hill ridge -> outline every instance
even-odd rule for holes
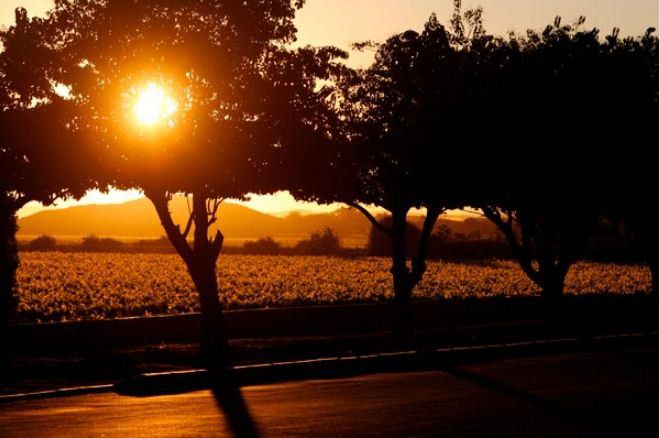
[[[102,237],[110,237],[123,239],[156,238],[163,236],[164,232],[151,202],[146,197],[117,204],[94,204],[74,206],[55,210],[45,210],[19,219],[19,238],[25,239],[44,234],[60,237],[78,238],[92,234]],[[228,240],[251,240],[266,236],[286,240],[298,240],[306,237],[311,233],[329,226],[343,239],[355,239],[367,241],[371,226],[369,222],[357,209],[341,208],[331,213],[314,213],[304,214],[294,211],[285,215],[264,213],[239,204],[224,202],[220,207],[217,224]],[[485,236],[493,233],[495,227],[483,218],[465,218],[461,221],[442,217],[437,226],[448,226],[452,232],[466,234],[478,232]],[[174,196],[170,204],[175,223],[184,224],[188,217],[188,207],[184,196]],[[418,222],[419,218],[412,217],[411,222]]]

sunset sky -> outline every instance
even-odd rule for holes
[[[347,49],[351,42],[367,40],[382,41],[394,33],[409,29],[419,29],[432,12],[436,12],[441,22],[448,23],[452,10],[452,0],[307,0],[306,6],[300,11],[296,20],[298,28],[298,44],[333,45]],[[587,17],[586,26],[600,28],[603,34],[609,33],[615,26],[621,28],[621,35],[640,35],[647,27],[658,27],[658,0],[545,0],[469,0],[464,2],[464,8],[480,5],[484,7],[485,27],[492,34],[504,34],[511,30],[521,33],[529,28],[541,28],[552,21],[557,14],[570,23],[582,15]],[[287,193],[273,196],[259,197],[246,203],[249,207],[266,212],[279,212],[298,209],[320,211],[334,208],[295,202]],[[0,0],[0,25],[10,25],[13,21],[13,9],[19,6],[26,7],[30,15],[43,14],[52,4],[51,0]],[[140,196],[138,192],[114,192],[108,195],[93,193],[77,203],[114,203],[136,198]],[[359,53],[351,55],[350,65],[365,66],[370,62],[370,54]],[[43,209],[39,204],[31,203],[18,214],[24,216]],[[60,202],[59,207],[75,204],[71,202]]]

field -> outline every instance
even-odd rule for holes
[[[22,321],[48,321],[108,318],[198,311],[197,298],[183,263],[174,255],[145,254],[57,253],[21,253],[21,266],[18,273],[19,288],[18,319]],[[388,258],[364,258],[346,259],[326,257],[270,256],[232,256],[220,256],[218,264],[219,283],[223,301],[228,308],[240,308],[383,301],[391,298],[391,282]],[[458,297],[514,296],[536,294],[538,290],[525,276],[515,262],[495,260],[490,262],[470,263],[430,262],[426,277],[414,292],[418,299],[431,299]],[[644,266],[587,263],[579,263],[572,268],[567,278],[567,293],[584,294],[609,292],[627,294],[650,290],[650,276]]]

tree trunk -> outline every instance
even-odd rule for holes
[[[660,285],[659,283],[660,279],[659,264],[658,257],[657,253],[647,257],[647,262],[649,269],[651,277],[651,282],[652,287],[651,291],[651,295],[653,299],[657,303],[660,298],[659,289]]]
[[[222,318],[222,308],[219,298],[216,271],[216,264],[222,245],[222,238],[220,233],[215,239],[210,241],[208,237],[208,228],[214,218],[210,219],[209,215],[213,216],[207,208],[207,195],[203,192],[194,192],[192,201],[193,207],[192,214],[195,226],[192,256],[189,265],[189,270],[199,294],[201,311],[200,315],[201,337],[200,346],[202,357],[209,369],[221,369],[229,365],[226,340]]]
[[[394,311],[393,332],[394,338],[400,341],[406,341],[412,339],[413,335],[412,295],[412,289],[407,279],[408,273],[401,274],[393,272],[394,294]]]
[[[659,295],[660,281],[660,274],[657,260],[649,262],[649,268],[651,273],[652,285],[652,294],[655,300],[658,300]]]
[[[218,294],[218,288],[216,272],[216,263],[222,248],[223,242],[223,235],[218,231],[213,239],[208,239],[208,231],[210,224],[214,223],[219,201],[209,210],[207,195],[204,191],[194,192],[192,196],[193,205],[191,215],[183,232],[173,221],[169,209],[169,194],[164,191],[145,190],[146,194],[154,205],[168,238],[185,263],[198,293],[200,301],[200,353],[205,366],[213,371],[221,370],[229,365],[228,353],[222,315],[222,307]],[[194,240],[192,246],[187,240],[187,236],[194,222]]]
[[[18,253],[15,236],[17,230],[16,219],[16,211],[12,206],[0,200],[0,378],[4,380],[8,375],[11,354],[11,341],[9,335],[9,322],[15,306],[16,271],[19,264]]]
[[[565,276],[555,270],[551,270],[553,271],[545,273],[542,285],[542,296],[544,303],[544,312],[545,320],[549,327],[556,327],[563,317],[563,296]]]
[[[392,229],[391,233],[392,249],[392,265],[391,272],[393,280],[394,298],[394,309],[393,332],[395,339],[402,341],[411,339],[413,334],[412,297],[412,286],[411,276],[407,266],[406,241],[406,211],[393,211],[392,218]]]
[[[651,293],[654,300],[658,301],[659,297],[659,283],[660,279],[659,266],[660,262],[658,248],[658,243],[657,222],[655,222],[646,227],[647,231],[649,228],[651,231],[647,232],[643,235],[644,243],[645,258],[651,275],[652,287]]]
[[[202,359],[206,366],[223,368],[228,364],[228,356],[225,332],[223,321],[222,306],[220,301],[214,263],[209,260],[198,260],[189,269],[200,299],[200,327],[201,331],[200,342],[200,351]]]

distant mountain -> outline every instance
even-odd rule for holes
[[[164,232],[153,207],[149,199],[144,198],[119,204],[77,206],[56,210],[43,211],[19,220],[19,238],[44,234],[56,236],[80,237],[91,234],[120,238],[147,238],[163,236]],[[254,239],[265,236],[269,236],[292,239],[305,237],[312,232],[327,226],[332,227],[338,234],[347,236],[366,235],[369,229],[369,223],[359,212],[343,209],[327,214],[302,214],[295,212],[283,217],[262,213],[240,205],[231,203],[222,203],[218,213],[218,224],[222,229],[224,235],[232,239]],[[185,197],[177,196],[171,201],[170,206],[175,222],[184,225],[188,217],[188,207]]]
[[[45,234],[61,237],[77,238],[92,234],[103,237],[110,237],[128,239],[161,237],[164,233],[152,204],[148,199],[143,198],[120,204],[76,206],[58,210],[43,211],[19,220],[19,238],[27,239],[37,235]],[[284,240],[296,240],[307,237],[310,233],[330,226],[342,239],[361,240],[367,239],[371,226],[361,213],[353,209],[343,208],[330,213],[317,214],[305,212],[292,212],[283,217],[259,212],[237,204],[223,203],[219,210],[217,223],[228,241],[255,239],[266,236]],[[496,230],[489,222],[481,218],[458,220],[442,218],[437,226],[445,225],[455,234],[461,233],[466,236],[476,233],[486,238]],[[188,206],[185,198],[181,196],[173,197],[170,206],[175,222],[184,225],[188,217]]]

